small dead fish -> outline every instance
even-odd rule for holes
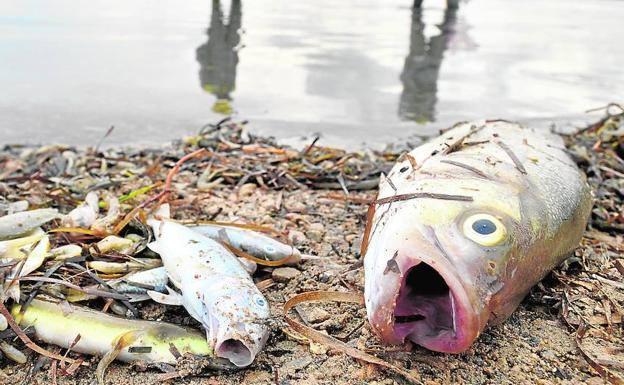
[[[228,226],[208,224],[190,227],[192,230],[217,241],[225,241],[235,248],[244,251],[257,258],[274,261],[283,259],[290,256],[294,257],[289,264],[297,264],[301,258],[301,253],[294,247],[280,242],[263,234],[253,231],[245,229]]]
[[[92,191],[85,196],[85,201],[66,215],[63,219],[63,224],[68,227],[75,227],[88,229],[97,219],[99,211],[99,201],[97,193]]]
[[[470,346],[489,323],[502,322],[513,312],[531,288],[560,263],[577,247],[586,226],[592,203],[591,195],[584,176],[566,153],[561,138],[551,133],[529,129],[513,123],[496,121],[462,124],[412,151],[394,166],[386,179],[381,181],[365,260],[365,295],[368,318],[375,332],[387,343],[402,343],[407,339],[432,350],[443,352],[463,352]]]
[[[187,353],[208,358],[214,355],[202,332],[197,330],[163,322],[124,319],[87,308],[73,305],[56,303],[34,299],[22,314],[20,305],[13,305],[11,312],[22,328],[32,328],[38,338],[46,343],[52,344],[84,354],[103,356],[110,353],[122,336],[126,336],[126,343],[116,356],[117,360],[128,362],[144,362],[150,364],[165,363],[174,365],[178,360],[172,351],[176,350],[183,355]],[[226,361],[214,359],[214,368],[226,368],[231,367]]]
[[[221,244],[182,225],[171,221],[151,219],[147,221],[154,230],[156,241],[147,246],[160,255],[171,281],[182,293],[181,295],[171,290],[169,295],[150,292],[153,299],[163,303],[183,305],[189,313],[205,327],[210,347],[214,348],[215,356],[229,359],[235,366],[244,367],[250,365],[263,347],[269,335],[269,330],[266,324],[270,315],[268,303],[251,278],[234,255]]]
[[[134,243],[133,239],[124,238],[114,235],[109,235],[96,243],[96,247],[91,248],[92,252],[107,253],[113,251],[118,252],[124,254],[128,254],[132,251]]]
[[[122,294],[145,294],[149,290],[157,291],[162,293],[166,292],[166,288],[168,281],[168,277],[166,269],[163,266],[142,271],[131,273],[121,278],[108,281],[106,282],[116,291]]]
[[[62,217],[56,209],[38,209],[34,210],[20,212],[0,217],[0,240],[13,239],[33,231],[49,221],[60,218]]]
[[[36,270],[44,263],[45,259],[48,254],[50,246],[50,240],[47,235],[42,237],[26,258],[23,264],[16,265],[6,277],[4,285],[10,285],[5,290],[3,294],[4,298],[12,298],[15,302],[19,301],[20,295],[20,287],[19,278],[27,275]]]
[[[139,270],[151,269],[162,266],[162,262],[156,258],[134,258],[133,260],[125,262],[92,261],[86,263],[88,267],[101,273],[109,274],[126,273]]]
[[[7,214],[12,214],[25,211],[28,210],[29,204],[29,202],[25,200],[20,200],[22,201],[18,201],[10,203],[6,206]]]
[[[45,236],[45,232],[41,228],[37,228],[24,236],[24,237],[12,239],[10,240],[0,241],[0,260],[7,261],[15,259],[23,259],[27,257],[27,250],[38,241]]]

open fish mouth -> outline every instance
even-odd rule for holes
[[[427,263],[418,259],[403,259],[402,270],[404,271],[392,313],[393,339],[403,342],[408,339],[415,343],[431,350],[443,352],[460,352],[466,350],[480,332],[479,318],[469,300],[468,294],[453,273],[444,267],[432,262]]]
[[[228,360],[238,367],[245,367],[249,365],[253,362],[255,355],[242,341],[234,338],[230,338],[219,342],[215,347],[215,355],[218,357],[224,358]]]
[[[226,359],[239,368],[246,367],[252,364],[256,356],[263,348],[269,336],[269,329],[264,325],[257,322],[252,322],[244,323],[240,322],[232,324],[224,322],[220,325],[213,317],[212,329],[214,332],[214,348],[215,356],[221,358]],[[209,330],[207,337],[210,342],[211,334]]]

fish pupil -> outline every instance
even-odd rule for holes
[[[475,221],[472,225],[473,230],[479,234],[484,235],[486,235],[494,233],[497,229],[495,224],[491,221],[487,219],[482,219]]]

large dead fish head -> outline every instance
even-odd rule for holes
[[[448,184],[432,179],[421,183],[422,191],[440,191],[440,196],[387,203],[378,206],[371,230],[371,238],[365,258],[365,293],[368,316],[373,328],[385,342],[398,344],[410,340],[429,349],[444,352],[460,352],[466,350],[481,332],[497,308],[507,316],[519,302],[530,286],[522,283],[514,289],[512,284],[523,276],[514,257],[520,244],[526,244],[526,237],[531,235],[530,224],[523,224],[520,215],[521,202],[514,191],[507,186],[492,184],[479,187],[479,195],[474,188],[474,182],[458,181],[449,189]],[[456,196],[470,197],[473,201],[463,201]],[[508,301],[510,306],[500,303],[501,299]]]
[[[209,341],[214,348],[215,355],[229,360],[238,367],[244,367],[250,365],[264,346],[269,336],[269,329],[267,323],[270,316],[268,302],[252,282],[234,279],[224,279],[217,285],[211,286],[205,293],[204,303],[207,310],[203,315],[202,323],[207,326],[207,336]]]

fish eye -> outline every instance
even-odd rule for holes
[[[480,213],[470,216],[464,221],[463,230],[464,235],[473,241],[483,246],[494,246],[501,243],[506,239],[507,231],[501,220],[492,215]]]
[[[262,307],[262,308],[266,306],[267,304],[266,300],[261,296],[260,295],[256,295],[255,297],[254,295],[254,301],[258,306]]]

